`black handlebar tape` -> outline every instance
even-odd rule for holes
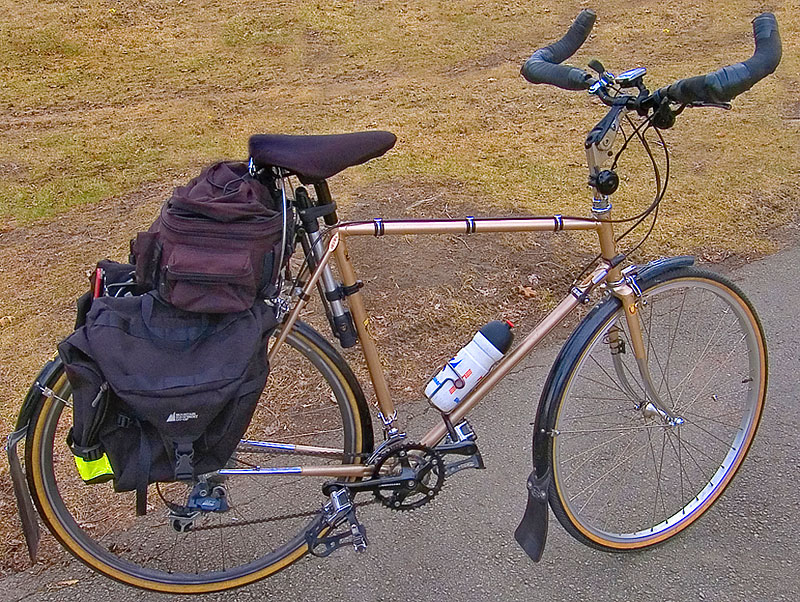
[[[756,48],[753,56],[748,60],[722,68],[710,74],[683,79],[657,91],[654,96],[659,100],[665,96],[676,103],[687,104],[699,102],[723,103],[750,89],[755,83],[774,72],[781,59],[782,52],[776,17],[771,13],[764,13],[753,19],[753,26]]]
[[[522,67],[521,72],[525,79],[532,83],[545,83],[569,90],[584,90],[590,86],[591,75],[580,69],[569,65],[561,65],[562,62],[572,56],[588,38],[596,19],[596,15],[593,10],[585,9],[577,17],[563,38],[550,45],[535,51]]]

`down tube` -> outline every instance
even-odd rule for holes
[[[491,391],[497,383],[505,377],[545,336],[579,305],[580,301],[574,295],[569,295],[529,333],[519,346],[506,356],[499,363],[456,408],[449,416],[453,423],[459,423],[483,397]],[[442,422],[430,430],[421,440],[422,445],[435,446],[446,434],[446,427]]]

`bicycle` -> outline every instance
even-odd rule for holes
[[[536,51],[522,69],[528,81],[589,92],[610,108],[585,139],[593,197],[591,217],[552,216],[339,222],[326,179],[349,166],[383,155],[395,142],[387,131],[315,137],[254,136],[250,142],[252,168],[277,170],[285,206],[297,211],[296,243],[303,249],[304,265],[277,301],[284,318],[267,353],[274,370],[249,430],[226,467],[187,484],[181,482],[152,485],[149,503],[167,512],[133,516],[133,493],[114,493],[108,485],[94,485],[87,497],[64,441],[70,422],[70,386],[58,357],[44,367],[26,397],[8,447],[17,498],[32,558],[39,538],[34,508],[59,543],[88,566],[125,584],[173,594],[211,592],[246,585],[282,569],[309,552],[323,557],[343,546],[366,547],[365,529],[357,517],[356,494],[367,492],[390,510],[413,510],[437,496],[445,480],[463,469],[484,467],[473,430],[465,418],[469,411],[558,324],[599,292],[601,297],[565,342],[550,371],[537,410],[533,436],[533,470],[527,482],[529,502],[515,538],[534,561],[542,557],[549,506],[570,535],[591,547],[614,552],[638,550],[660,544],[687,528],[709,509],[735,476],[754,438],[766,399],[768,364],[764,333],[753,306],[733,283],[707,270],[695,268],[691,257],[676,257],[621,267],[634,248],[619,252],[618,241],[656,212],[665,190],[653,158],[657,189],[653,203],[641,214],[625,220],[612,220],[610,198],[619,182],[613,164],[635,136],[653,157],[643,133],[652,128],[667,152],[661,133],[689,106],[721,107],[776,69],[781,51],[776,19],[768,12],[753,20],[756,48],[753,58],[708,75],[684,79],[651,93],[643,83],[643,67],[614,76],[593,60],[594,75],[563,63],[584,43],[596,19],[592,11],[582,11],[562,40]],[[356,274],[347,252],[347,237],[417,234],[460,234],[591,230],[598,235],[600,251],[561,302],[449,413],[416,440],[403,432],[382,370]],[[298,317],[316,287],[334,334],[344,348],[360,343],[375,393],[383,441],[375,447],[371,415],[362,387],[337,349]],[[611,151],[623,118],[640,117],[617,154]],[[15,447],[25,437],[25,477]],[[633,223],[623,235],[614,235],[615,224]],[[291,389],[292,400],[277,394]]]

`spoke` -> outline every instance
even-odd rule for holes
[[[691,416],[692,418],[691,423],[696,423],[698,418],[703,421],[707,421],[719,425],[731,428],[738,431],[741,427],[741,423],[735,424],[730,424],[717,419],[692,412],[688,413],[683,412],[681,416]],[[733,410],[725,414],[719,414],[717,418],[729,415],[735,415],[737,416],[741,413],[737,410]]]
[[[675,326],[670,337],[670,343],[668,349],[665,369],[662,374],[663,378],[661,384],[666,385],[668,392],[670,389],[668,380],[669,366],[671,361],[673,348],[677,339],[678,330],[684,310],[686,301],[687,294],[685,293],[680,295],[681,301],[679,310],[674,322]],[[675,406],[675,402],[670,392],[669,395],[672,402],[672,409],[674,410]],[[659,392],[661,389],[659,385]]]
[[[688,425],[693,426],[724,446],[725,448],[729,449],[733,448],[732,447],[731,443],[727,441],[722,439],[715,434],[709,430],[700,425],[695,422],[691,422],[687,423],[684,423],[684,427]]]
[[[662,429],[660,430],[671,428],[671,426],[666,424],[655,424],[653,425],[647,425],[628,427],[612,427],[616,430],[622,431],[643,430],[655,430]],[[603,428],[601,429],[564,430],[559,430],[556,435],[571,434],[582,434],[602,432],[606,432],[609,428]]]
[[[678,444],[677,449],[673,440],[672,433],[667,432],[667,439],[678,461],[679,469],[679,477],[681,494],[680,499],[681,504],[685,507],[685,496],[684,475],[691,486],[692,485],[688,473],[685,468],[683,463],[680,431],[678,431],[676,437],[678,440]]]
[[[171,549],[171,553],[169,562],[167,565],[167,572],[172,573],[174,572],[174,561],[175,551],[178,544],[178,537],[179,535],[176,531],[173,541],[173,545]]]
[[[628,433],[622,433],[608,440],[602,442],[590,448],[577,453],[564,460],[565,465],[570,464],[577,459],[588,454],[590,454],[596,450],[602,448],[606,448],[614,442],[620,439],[629,437]],[[570,466],[570,475],[564,480],[565,482],[589,461],[593,456],[588,456],[576,466]]]
[[[635,402],[636,400],[632,398],[630,394],[626,388],[622,387],[614,378],[598,361],[593,355],[589,355],[590,358],[605,375],[608,379],[614,383],[619,391],[625,394],[628,399]]]
[[[708,341],[703,349],[696,358],[693,359],[692,368],[676,386],[675,388],[681,387],[677,401],[679,401],[683,393],[683,388],[686,382],[691,378],[698,367],[702,364],[701,359],[702,361],[713,342],[716,346],[722,339],[714,341],[725,317],[724,311],[723,313],[718,321],[714,330],[709,337]],[[697,320],[698,326],[699,329],[699,320]],[[741,339],[736,343],[741,342]],[[722,334],[726,334],[724,331]]]
[[[666,435],[662,435],[662,444],[660,462],[656,462],[655,451],[650,433],[648,433],[648,443],[650,448],[653,461],[653,466],[655,470],[656,482],[655,481],[656,489],[654,498],[652,524],[656,524],[656,513],[660,494],[663,510],[666,515],[666,509],[664,501],[663,492],[661,489],[661,475],[663,467],[664,447],[665,447],[664,442]]]
[[[621,388],[618,387],[616,388],[603,381],[598,380],[587,376],[579,372],[578,377],[595,384],[606,388],[623,394],[627,398],[632,400],[627,392]]]
[[[636,378],[640,376],[638,373],[636,374],[623,362],[622,364],[623,368],[630,376],[632,381],[634,382],[641,392],[641,400],[644,400],[647,396],[644,388]],[[639,400],[633,400],[636,401],[641,401]]]
[[[293,439],[299,439],[305,437],[310,437],[325,434],[342,432],[342,427],[332,429],[315,431],[301,434],[293,435],[292,436]],[[281,443],[291,443],[291,441],[278,439],[274,442]]]
[[[648,364],[648,368],[653,364],[649,361],[650,357],[654,359],[661,373],[661,384],[666,383],[667,381],[667,377],[668,361],[667,363],[667,367],[663,366],[658,355],[655,348],[652,344],[653,339],[652,324],[652,318],[655,308],[651,306],[651,310],[649,314],[649,324],[645,329],[648,340],[648,345],[649,349],[647,366]],[[667,392],[672,409],[675,407],[675,401],[672,396],[671,391],[667,383]],[[659,384],[658,390],[660,393],[661,387]],[[671,353],[671,349],[668,353]]]
[[[693,448],[702,455],[705,455],[700,449],[686,441],[678,434],[679,444],[696,467],[698,472],[707,483],[711,480],[704,476],[707,469],[700,465],[700,464],[691,452],[689,448]],[[714,460],[710,458],[708,459],[712,461],[712,469],[713,467]],[[699,489],[697,494],[694,495],[696,498],[699,493]],[[687,480],[689,480],[688,475],[688,470],[687,473]],[[691,488],[695,489],[694,484]]]
[[[198,574],[200,573],[199,555],[195,552],[194,556],[195,560],[195,573]],[[197,532],[194,530],[190,530],[190,536],[195,544],[199,544]],[[198,547],[194,547],[195,550],[201,549]]]
[[[603,513],[606,519],[603,525],[603,529],[607,529],[612,516],[611,515],[611,509],[617,507],[623,492],[625,491],[627,483],[632,471],[624,471],[622,481],[618,483],[617,492],[612,503],[609,495],[609,497],[606,512]]]
[[[632,411],[631,408],[626,407],[607,411],[594,413],[590,414],[582,414],[569,416],[564,418],[566,420],[573,421],[599,417],[612,415],[619,416],[623,413],[619,410],[623,410],[626,412]],[[612,401],[620,401],[618,400],[609,400]]]
[[[680,463],[683,473],[693,492],[702,490],[702,486],[698,489],[694,484],[691,478],[688,470],[683,462],[683,455],[688,456],[691,461],[695,466],[700,476],[708,483],[708,479],[704,476],[705,470],[690,451],[691,444],[689,444],[683,439],[682,432],[679,428],[676,433],[670,433],[669,435],[670,441],[674,449],[674,444],[672,440],[673,436],[678,440],[678,452],[681,458]],[[697,493],[692,496],[696,497]]]
[[[611,471],[622,465],[628,460],[636,455],[647,447],[646,443],[627,456],[621,459],[604,474],[600,476],[581,490],[572,495],[571,500],[573,500],[595,485],[607,478],[611,473]],[[633,444],[634,440],[632,438],[628,445],[623,452],[627,450],[628,447]]]
[[[223,533],[220,528],[219,535],[219,543],[222,554],[222,561],[223,571],[227,569],[226,562],[226,553],[225,538],[223,537]],[[220,525],[222,520],[221,517],[217,517],[218,519],[217,524]]]
[[[709,384],[718,376],[719,370],[724,366],[726,366],[737,351],[737,347],[732,347],[725,359],[719,366],[718,371],[714,371],[692,400],[684,407],[682,411],[688,410],[700,397],[708,388]],[[746,337],[744,335],[737,344]]]
[[[622,399],[619,397],[605,397],[593,395],[575,395],[572,399],[577,399],[589,401],[606,401],[617,402],[630,401],[630,397],[626,400]],[[626,407],[626,409],[631,409],[630,407]]]
[[[575,499],[588,489],[599,483],[609,476],[613,470],[622,465],[629,458],[634,456],[636,454],[631,454],[631,455],[611,467],[606,473],[596,480],[574,495],[571,499]],[[579,513],[583,511],[592,499],[599,489],[594,489],[594,490],[585,501],[579,510]],[[633,444],[635,439],[631,439],[627,444],[620,454],[622,456]]]
[[[697,453],[702,456],[706,459],[714,466],[719,463],[720,460],[711,456],[705,451],[699,447],[695,444],[689,442],[685,439],[682,439],[683,443],[685,447],[687,453],[689,453],[692,458],[689,448],[693,449]],[[702,469],[697,462],[697,467]],[[730,446],[727,447],[730,449]]]

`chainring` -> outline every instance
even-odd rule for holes
[[[374,491],[375,498],[385,507],[398,511],[409,511],[419,508],[432,500],[442,488],[445,477],[445,467],[443,457],[432,448],[420,444],[408,442],[400,442],[389,446],[376,458],[374,474],[381,477],[394,477],[407,476],[400,488],[382,488]]]

